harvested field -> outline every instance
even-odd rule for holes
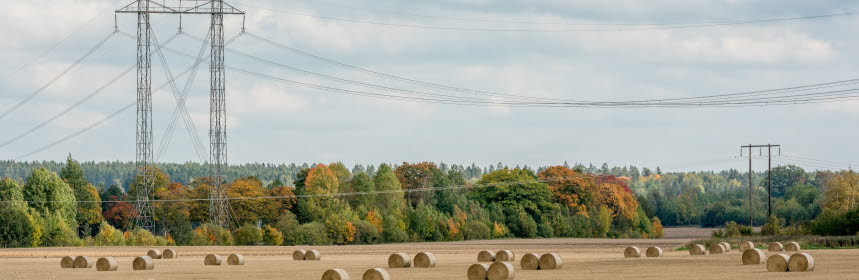
[[[237,279],[284,279],[283,275],[289,275],[288,279],[319,279],[326,270],[333,268],[343,268],[357,280],[368,268],[387,267],[387,260],[391,253],[405,252],[413,256],[422,251],[433,252],[438,260],[437,267],[424,269],[405,268],[387,270],[392,279],[465,279],[468,267],[474,264],[477,253],[488,248],[495,250],[510,249],[520,256],[530,252],[539,253],[556,252],[563,258],[564,266],[558,270],[522,270],[517,262],[513,262],[517,279],[569,279],[572,272],[576,279],[615,279],[628,277],[638,279],[676,279],[680,277],[687,279],[769,279],[776,277],[783,279],[848,279],[859,274],[859,250],[807,250],[815,257],[816,266],[813,272],[775,274],[767,272],[765,265],[742,265],[740,252],[733,252],[720,255],[690,256],[687,251],[673,251],[689,239],[641,240],[575,239],[538,239],[532,240],[505,240],[342,246],[320,246],[314,247],[326,256],[320,261],[292,261],[292,253],[299,247],[180,247],[183,258],[171,260],[155,260],[156,268],[150,271],[132,271],[131,266],[132,258],[147,250],[136,247],[0,249],[0,279]],[[63,269],[58,265],[59,259],[68,254],[97,257],[116,256],[120,269],[112,272],[98,272],[94,269]],[[203,256],[209,253],[217,253],[225,256],[234,253],[242,254],[249,260],[245,266],[203,266]],[[665,251],[662,258],[623,258],[623,250],[629,246],[661,246]]]

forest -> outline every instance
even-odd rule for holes
[[[142,179],[131,162],[79,163],[70,156],[66,162],[0,162],[0,226],[0,245],[5,247],[154,245],[159,244],[194,245],[253,245],[354,244],[508,238],[594,237],[603,238],[661,238],[663,226],[684,225],[719,226],[732,223],[748,223],[748,174],[733,170],[718,172],[664,172],[647,168],[569,165],[533,168],[526,166],[507,167],[501,164],[486,167],[439,164],[424,162],[346,167],[343,163],[290,165],[250,164],[231,166],[224,181],[230,201],[231,223],[225,228],[209,223],[209,204],[207,200],[212,183],[205,166],[198,164],[161,164],[146,170],[154,179],[153,197],[155,227],[151,232],[134,226],[134,201]],[[796,166],[780,166],[773,169],[773,218],[766,216],[766,173],[754,173],[753,203],[755,224],[775,223],[802,234],[853,235],[859,232],[859,211],[855,205],[859,193],[859,176],[853,171],[832,172],[826,171],[807,172]]]

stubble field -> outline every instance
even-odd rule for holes
[[[764,265],[745,266],[741,264],[738,250],[722,255],[690,256],[687,251],[672,251],[678,246],[709,231],[691,228],[669,229],[666,239],[652,240],[629,239],[526,239],[373,245],[278,247],[175,247],[181,256],[174,260],[156,260],[155,269],[150,271],[133,271],[130,266],[134,256],[144,255],[149,248],[133,247],[41,248],[0,250],[0,279],[244,279],[320,279],[324,271],[331,268],[344,268],[353,279],[360,279],[365,270],[376,267],[386,268],[392,279],[466,279],[467,267],[476,262],[477,253],[483,250],[511,249],[516,255],[516,279],[831,279],[856,279],[859,275],[859,250],[808,250],[817,263],[815,271],[803,273],[768,273]],[[118,257],[119,271],[98,273],[95,269],[61,269],[59,263],[60,257],[84,255],[94,257],[111,256]],[[436,268],[413,268],[387,269],[387,257],[393,252],[407,252],[412,256],[423,251],[433,252],[439,261]],[[521,256],[530,252],[539,253],[556,252],[565,260],[561,270],[530,271],[521,270],[518,261]],[[226,254],[239,253],[246,256],[246,266],[203,266],[203,256],[210,253]],[[660,258],[624,259],[623,249],[631,244],[643,249],[649,246],[661,246],[666,254]],[[322,261],[293,261],[291,255],[295,249],[316,249],[323,254]]]

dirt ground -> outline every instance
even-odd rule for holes
[[[353,279],[360,279],[365,270],[376,267],[386,267],[388,254],[407,251],[412,257],[420,251],[434,252],[438,260],[438,267],[426,269],[410,268],[388,269],[392,279],[465,279],[468,266],[476,262],[477,253],[481,250],[511,249],[516,253],[516,279],[783,279],[859,279],[859,250],[808,250],[817,263],[815,271],[803,273],[768,273],[764,265],[743,266],[740,260],[741,254],[735,250],[723,255],[690,256],[687,251],[672,251],[676,247],[709,231],[688,228],[669,232],[667,238],[658,240],[570,239],[526,239],[378,245],[325,246],[305,247],[175,247],[181,258],[173,260],[157,260],[153,271],[133,271],[130,266],[134,256],[143,255],[149,248],[129,247],[91,248],[44,248],[0,250],[0,279],[248,279],[319,279],[327,268],[344,268]],[[59,265],[60,258],[65,255],[110,256],[118,257],[120,268],[114,272],[98,272],[94,269],[61,269]],[[563,258],[564,264],[561,270],[530,271],[520,270],[518,257],[531,252],[541,253],[556,252]],[[210,253],[240,253],[246,255],[246,266],[203,266],[203,255]],[[628,259],[623,257],[623,249],[631,244],[643,248],[660,245],[665,251],[664,257]],[[290,256],[295,249],[312,249],[320,250],[323,256],[321,261],[293,261]]]

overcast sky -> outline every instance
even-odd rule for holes
[[[660,0],[656,1],[470,0],[417,1],[369,0],[330,0],[258,1],[244,0],[231,2],[247,12],[246,27],[249,32],[314,54],[385,73],[463,88],[532,96],[584,100],[619,100],[686,97],[786,87],[857,78],[859,48],[857,16],[700,28],[614,32],[497,32],[423,29],[332,20],[307,15],[397,24],[478,29],[569,29],[583,26],[555,24],[514,24],[509,21],[556,23],[686,23],[791,17],[859,11],[859,3],[848,1]],[[383,100],[323,92],[227,72],[229,163],[263,162],[276,163],[327,162],[362,163],[431,161],[453,163],[552,165],[566,161],[615,165],[662,166],[677,170],[747,168],[747,161],[737,158],[740,144],[783,144],[783,154],[835,162],[859,162],[858,101],[778,107],[639,109],[468,107]],[[42,86],[113,30],[115,10],[131,0],[34,0],[5,2],[0,14],[0,108],[4,111]],[[75,70],[0,122],[0,143],[30,129],[73,104],[135,63],[135,41],[118,35]],[[0,150],[0,159],[13,159],[66,136],[135,101],[134,71],[65,116]],[[100,126],[24,160],[61,160],[70,152],[80,161],[135,160],[135,113],[132,108]],[[411,90],[437,91],[322,64],[243,36],[229,47],[294,67],[343,78]],[[188,107],[202,141],[208,144],[208,70],[203,65],[190,94]],[[271,67],[228,53],[226,64],[278,77],[344,88],[353,87]],[[184,124],[180,119],[162,162],[198,161]],[[158,148],[176,104],[168,87],[154,93],[155,143]],[[152,23],[159,41],[166,41],[178,28],[177,16],[154,16]],[[184,16],[184,32],[202,37],[207,33],[208,16]],[[194,55],[202,43],[180,35],[169,46]],[[180,73],[192,64],[190,60],[166,53],[172,73]],[[777,162],[794,162],[811,169],[844,165],[779,157]],[[135,15],[119,14],[119,30],[135,34]],[[153,58],[154,87],[167,81],[157,56]],[[227,38],[239,32],[243,18],[234,16],[227,19]],[[70,34],[74,34],[49,53],[50,48]],[[767,163],[756,158],[757,167]]]

